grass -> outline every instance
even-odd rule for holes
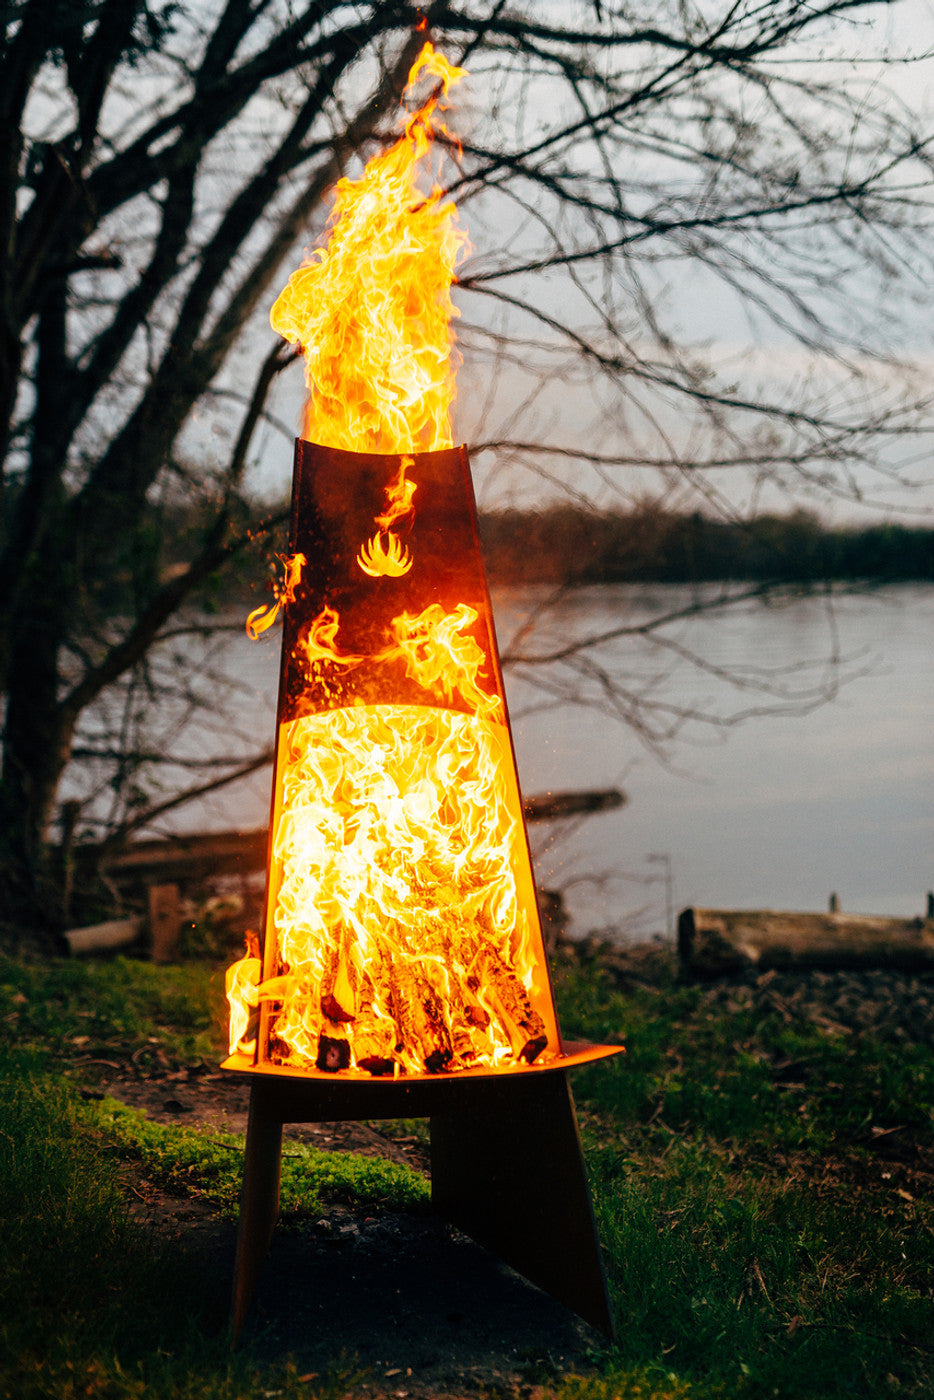
[[[4,1034],[21,1047],[31,1047],[63,1054],[77,1063],[133,1058],[139,1068],[171,1062],[188,1065],[206,1063],[215,1068],[223,1045],[222,1027],[226,1016],[221,973],[204,962],[162,967],[119,957],[112,960],[72,960],[50,963],[26,962],[0,957],[0,1020]]]
[[[182,1126],[159,1124],[110,1097],[85,1110],[82,1117],[96,1128],[113,1153],[139,1161],[149,1179],[175,1192],[195,1191],[203,1199],[217,1206],[224,1217],[234,1220],[239,1195],[243,1154],[243,1138],[230,1133],[200,1131]],[[283,1219],[319,1213],[326,1202],[337,1202],[371,1210],[386,1209],[416,1211],[429,1207],[429,1188],[422,1175],[388,1160],[325,1151],[294,1142],[286,1143],[283,1153],[280,1203]]]
[[[761,1397],[909,1397],[920,1400],[934,1394],[934,1218],[929,1185],[934,1177],[934,1054],[928,1045],[894,1045],[867,1035],[830,1034],[787,1015],[717,1010],[697,989],[676,986],[622,996],[594,969],[565,969],[557,979],[563,1028],[568,1036],[626,1040],[627,1056],[577,1073],[574,1084],[619,1331],[618,1345],[595,1356],[593,1375],[527,1378],[539,1396],[573,1400],[757,1400]],[[311,1383],[287,1367],[258,1378],[248,1356],[227,1357],[218,1303],[205,1300],[195,1261],[178,1243],[158,1245],[129,1217],[119,1173],[129,1164],[169,1190],[194,1193],[229,1213],[240,1177],[239,1139],[153,1123],[113,1101],[82,1098],[81,1081],[112,1057],[162,1065],[216,1064],[220,1053],[219,972],[205,965],[165,968],[120,961],[0,967],[0,1195],[5,1263],[0,1295],[0,1394],[21,1397],[244,1397],[276,1390],[284,1397],[345,1393],[347,1368]],[[283,1205],[295,1218],[334,1200],[368,1209],[424,1209],[427,1189],[417,1175],[383,1162],[289,1145],[283,1173]]]
[[[834,1036],[777,1015],[714,1011],[695,987],[622,997],[596,975],[578,971],[563,978],[563,1022],[569,1034],[624,1037],[628,1057],[576,1079],[599,1225],[618,1311],[621,1342],[606,1360],[608,1384],[623,1396],[635,1370],[651,1395],[732,1396],[928,1396],[934,1388],[934,1212],[929,1194],[934,1154],[934,1054],[929,1046],[896,1046],[865,1037]]]
[[[197,1256],[185,1249],[164,1247],[132,1222],[119,1176],[120,1162],[89,1124],[85,1106],[74,1088],[49,1071],[47,1056],[4,1048],[0,1055],[0,1205],[4,1263],[0,1281],[0,1393],[11,1400],[169,1398],[177,1400],[231,1400],[258,1393],[248,1358],[230,1358],[226,1345],[223,1310],[207,1295]],[[283,1398],[310,1396],[307,1385],[286,1365],[271,1379]],[[343,1379],[338,1372],[317,1393],[323,1396],[343,1394]]]

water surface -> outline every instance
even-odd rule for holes
[[[804,595],[767,605],[757,601],[689,616],[652,637],[623,636],[550,665],[506,672],[521,783],[526,793],[619,785],[629,798],[623,810],[531,829],[539,884],[565,890],[577,932],[610,925],[629,937],[664,930],[668,894],[672,904],[824,910],[833,890],[846,911],[912,916],[924,912],[926,891],[934,886],[934,589],[903,585],[860,596]],[[510,652],[531,615],[537,620],[519,639],[527,653],[564,651],[576,641],[717,600],[715,588],[699,594],[683,587],[612,585],[575,591],[549,604],[544,592],[503,593],[495,599],[501,650]],[[278,665],[278,630],[255,644],[234,633],[215,656],[215,668],[239,684],[235,725],[219,719],[194,745],[218,742],[233,731],[273,736]],[[261,825],[267,818],[269,775],[262,773],[174,815],[175,829]]]

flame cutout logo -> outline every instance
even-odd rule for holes
[[[251,640],[258,640],[259,636],[271,627],[276,620],[280,610],[293,602],[303,568],[307,562],[306,556],[299,552],[291,556],[277,556],[285,569],[285,577],[283,583],[274,585],[275,603],[271,606],[264,604],[250,612],[246,620],[246,631]]]
[[[501,704],[500,696],[486,693],[478,683],[478,675],[486,659],[483,651],[473,637],[460,635],[477,621],[478,612],[465,603],[446,614],[440,604],[431,604],[418,615],[401,614],[392,620],[390,629],[395,643],[370,656],[370,660],[381,663],[403,660],[408,676],[438,699],[451,700],[455,692],[479,714],[490,716]],[[336,646],[340,620],[336,610],[325,605],[295,648],[309,665],[322,662],[344,667],[356,667],[368,659],[362,655],[340,652]]]
[[[383,514],[376,517],[375,522],[381,532],[387,532],[399,521],[410,519],[414,515],[413,498],[418,484],[407,479],[406,472],[415,466],[414,459],[410,456],[403,456],[396,475],[386,488],[387,507]]]
[[[297,644],[297,650],[301,652],[305,661],[311,664],[322,660],[340,666],[351,667],[359,665],[365,658],[359,655],[341,653],[337,650],[336,638],[340,623],[338,612],[326,605],[312,622],[307,631]]]
[[[408,469],[414,466],[414,458],[404,455],[396,475],[386,488],[387,507],[383,513],[374,519],[380,533],[374,536],[361,548],[356,561],[363,572],[372,577],[385,576],[400,577],[412,568],[412,559],[391,527],[401,521],[411,520],[414,515],[413,497],[418,485],[405,477]]]
[[[411,569],[413,560],[397,536],[390,532],[374,535],[359,551],[356,561],[363,572],[371,577],[388,576],[398,577],[404,575]]]

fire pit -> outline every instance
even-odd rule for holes
[[[312,392],[305,437],[296,444],[289,550],[277,608],[250,615],[254,633],[281,611],[284,620],[263,950],[253,949],[228,972],[232,1051],[223,1068],[252,1078],[232,1328],[241,1327],[276,1217],[282,1123],[427,1115],[431,1120],[432,1201],[438,1212],[594,1324],[610,1332],[610,1315],[566,1070],[619,1049],[562,1043],[542,937],[490,607],[480,556],[467,450],[450,446],[450,286],[458,246],[451,206],[418,191],[413,172],[427,150],[439,91],[408,121],[401,141],[369,163],[359,182],[341,182],[328,250],[294,276],[273,311],[273,325],[305,346]],[[411,77],[426,68],[447,87],[457,73],[426,44]]]

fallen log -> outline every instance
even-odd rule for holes
[[[254,874],[266,868],[266,852],[269,845],[269,828],[261,826],[242,832],[197,832],[148,840],[134,841],[116,851],[100,851],[93,846],[76,847],[76,853],[87,871],[96,868],[118,885],[183,885],[217,875]],[[542,792],[526,798],[522,805],[526,822],[551,822],[556,819],[610,811],[626,804],[626,795],[617,788],[596,788],[577,792]]]
[[[224,831],[185,834],[172,837],[135,841],[116,851],[103,854],[99,868],[111,878],[121,882],[139,878],[148,882],[178,883],[219,874],[257,872],[266,868],[268,829],[264,827],[242,831]],[[626,797],[620,790],[614,788],[531,795],[524,800],[523,808],[526,821],[535,822],[612,810],[625,805]],[[93,848],[83,848],[82,857],[90,863],[94,854]]]
[[[816,968],[833,969],[880,967],[907,970],[934,970],[934,919],[907,919],[840,913],[803,913],[767,910],[737,911],[689,907],[678,918],[678,953],[683,970],[698,978],[735,974],[754,969]]]
[[[106,854],[100,862],[100,869],[111,877],[120,880],[139,878],[149,881],[177,882],[200,879],[210,875],[264,870],[266,864],[268,829],[264,827],[245,831],[225,831],[186,834],[168,838],[149,839],[133,842],[116,852]]]
[[[621,808],[627,801],[625,794],[618,789],[583,790],[535,795],[524,798],[523,810],[527,822],[545,821],[577,815],[586,815]]]
[[[63,936],[72,955],[88,955],[129,946],[138,939],[142,926],[142,920],[138,918],[128,918],[102,922],[95,925],[76,928],[65,932]]]

